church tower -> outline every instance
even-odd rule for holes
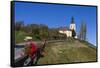
[[[72,37],[74,37],[75,39],[76,35],[76,31],[75,33],[76,29],[76,26],[74,20],[74,16],[73,18],[72,16],[70,25],[70,29],[72,32]]]
[[[76,30],[76,26],[74,21],[74,17],[72,17],[71,20],[70,26],[70,30]]]

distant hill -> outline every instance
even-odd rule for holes
[[[46,54],[44,57],[40,58],[37,64],[51,64],[64,63],[68,63],[81,62],[85,62],[96,61],[97,60],[96,57],[96,46],[94,46],[91,44],[87,42],[73,39],[70,39],[66,40],[63,42],[48,43],[47,42],[46,46],[45,50]]]

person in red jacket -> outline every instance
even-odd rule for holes
[[[32,41],[32,37],[28,37],[30,36],[27,37],[24,39],[26,43],[25,46],[25,54],[30,58],[25,62],[27,66],[28,62],[29,64],[29,60],[30,61],[34,62],[34,60],[36,57],[36,53],[38,49],[38,45],[34,42]]]

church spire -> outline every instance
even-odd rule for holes
[[[71,18],[71,23],[74,23],[74,17]]]
[[[74,18],[73,15],[71,19],[70,28],[71,30],[75,30],[76,28],[75,21],[74,23]]]

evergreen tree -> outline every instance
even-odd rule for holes
[[[86,23],[85,23],[82,21],[80,28],[79,35],[79,39],[84,40],[86,40],[86,32],[87,28],[86,27]]]

